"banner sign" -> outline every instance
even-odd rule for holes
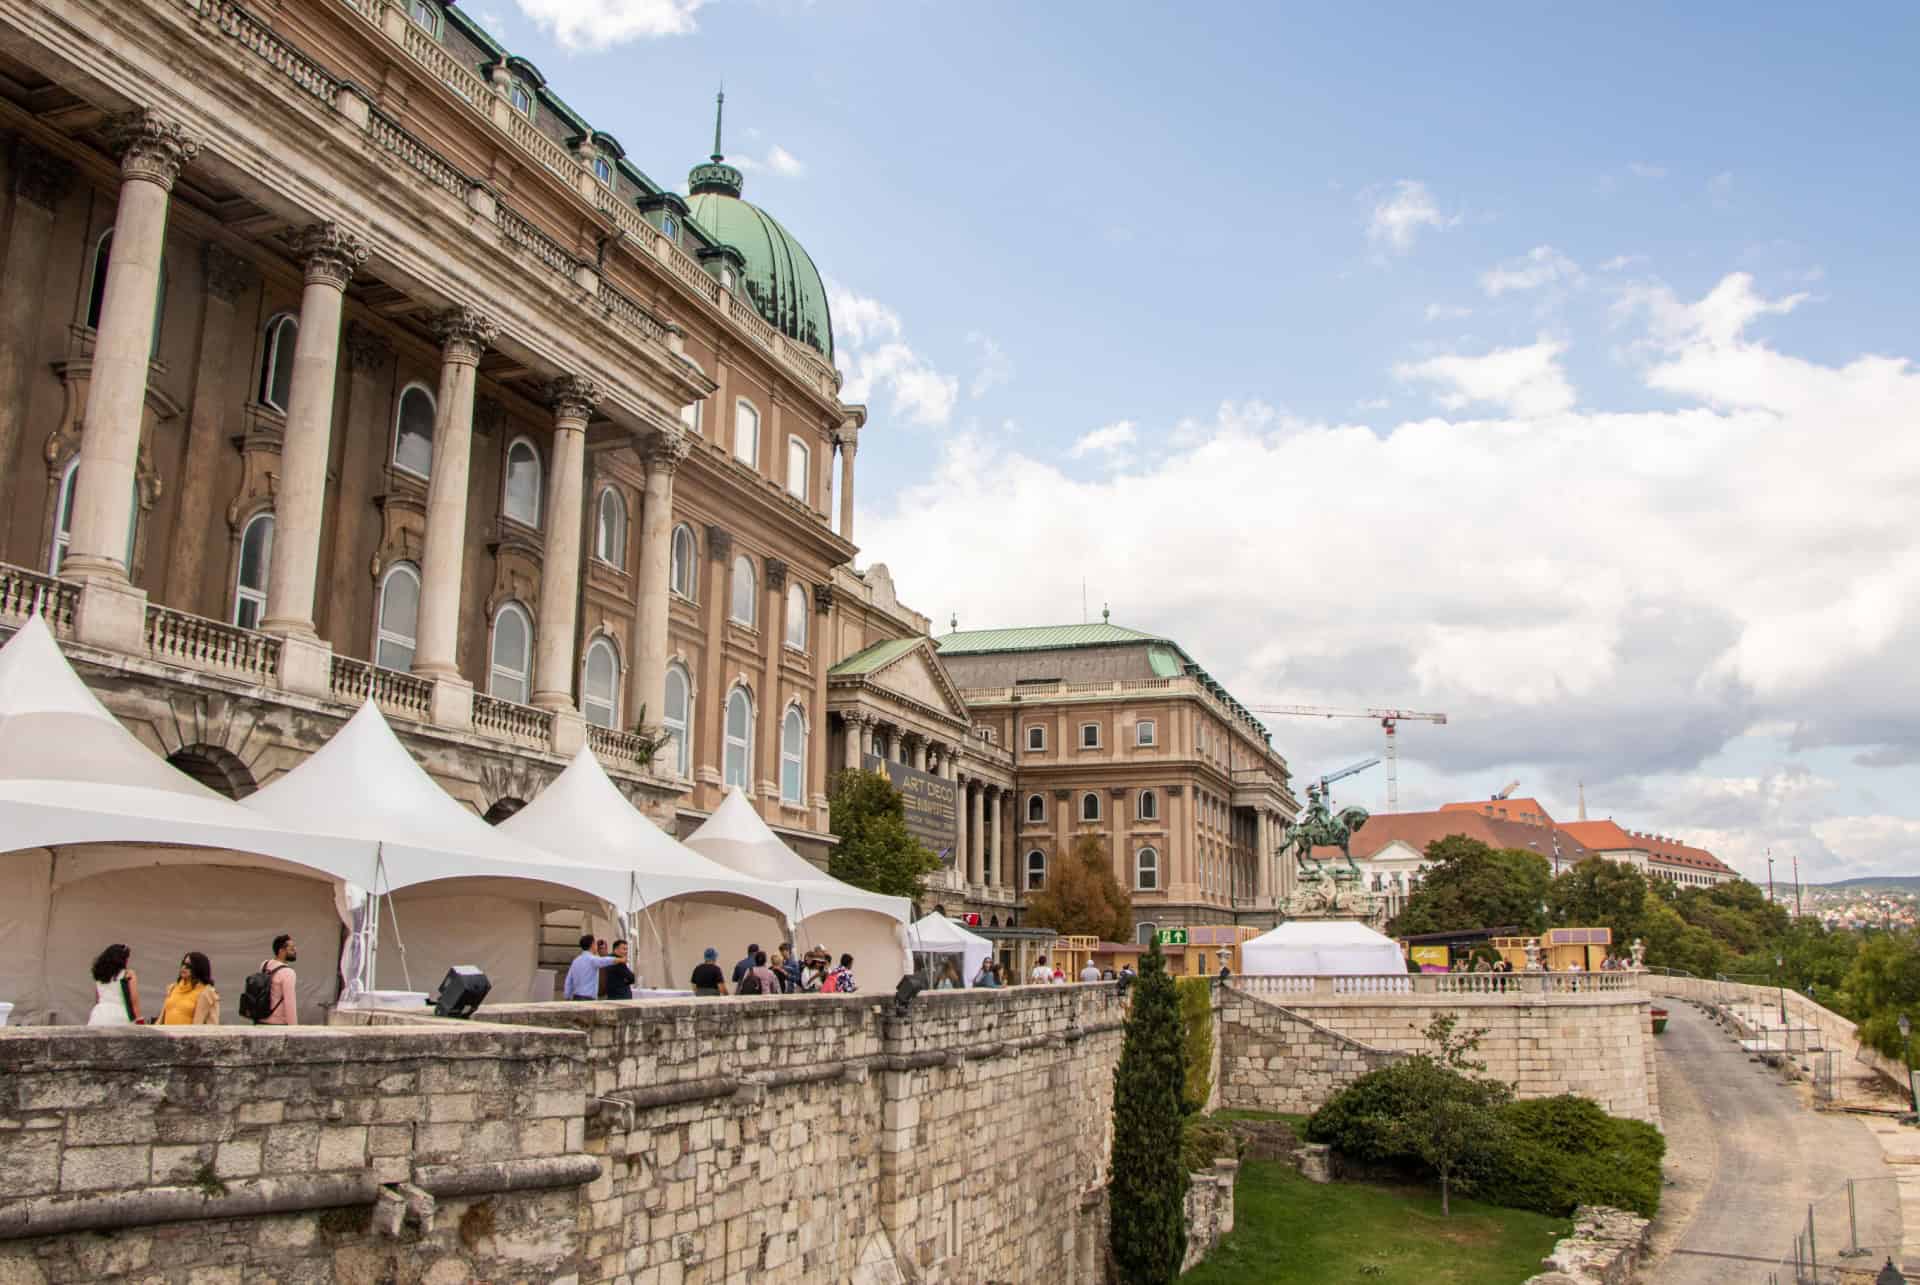
[[[1156,935],[1160,944],[1164,946],[1174,945],[1185,946],[1189,944],[1189,934],[1187,929],[1183,928],[1159,929]]]
[[[941,857],[944,866],[951,868],[956,860],[958,829],[958,791],[955,783],[904,764],[867,754],[863,759],[864,770],[885,773],[892,784],[903,795],[907,828],[922,844]]]
[[[1419,966],[1422,972],[1447,972],[1449,968],[1449,948],[1444,945],[1419,945],[1409,947],[1409,954],[1412,961]]]

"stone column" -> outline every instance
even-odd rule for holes
[[[874,721],[871,715],[862,715],[860,723],[860,732],[861,750],[863,757],[873,753],[874,745]]]
[[[768,788],[768,796],[777,807],[780,800],[781,744],[785,706],[779,679],[781,657],[784,647],[784,619],[788,566],[783,560],[769,557],[763,562],[763,606],[760,614],[764,659],[758,714],[765,734],[758,739],[761,779]]]
[[[601,390],[591,379],[568,375],[552,381],[544,391],[554,414],[553,442],[544,509],[545,531],[538,604],[532,705],[554,711],[552,749],[558,754],[571,757],[585,740],[586,726],[572,694],[582,552],[582,517],[585,459],[584,436]]]
[[[983,867],[984,863],[985,837],[983,833],[983,810],[985,787],[984,783],[978,783],[980,788],[969,792],[968,859],[969,881],[974,888],[982,888],[986,881]]]
[[[956,789],[956,839],[954,857],[954,872],[962,879],[968,878],[971,869],[969,855],[970,849],[968,819],[968,779],[956,761],[953,779]]]
[[[296,258],[303,263],[305,278],[282,447],[265,615],[260,629],[283,636],[281,686],[312,695],[326,695],[330,687],[330,652],[318,639],[313,620],[317,569],[323,522],[344,290],[369,250],[365,240],[334,223],[324,222],[302,229],[291,239]]]
[[[845,743],[843,749],[845,770],[855,770],[861,768],[861,727],[864,722],[864,716],[851,712],[842,715]]]
[[[16,477],[14,457],[37,363],[39,333],[46,302],[43,291],[55,211],[71,187],[76,172],[70,163],[22,139],[15,142],[11,156],[12,216],[4,249],[9,288],[0,298],[0,476]]]
[[[814,677],[813,724],[818,730],[809,744],[809,751],[814,767],[812,774],[812,805],[821,813],[820,822],[824,828],[826,821],[829,752],[828,737],[828,674],[832,659],[832,630],[831,611],[835,600],[831,584],[814,585],[812,599],[816,620],[809,636],[813,649],[811,661]]]
[[[927,759],[929,746],[928,739],[923,735],[915,735],[912,750],[912,767],[924,772],[927,767]]]
[[[382,334],[356,320],[348,322],[342,343],[348,359],[348,422],[362,427],[345,431],[332,526],[332,550],[317,621],[337,653],[367,657],[375,614],[372,566],[382,533],[372,496],[385,483],[394,390],[395,348]],[[380,432],[364,431],[369,423],[380,425]]]
[[[1255,812],[1255,895],[1262,907],[1271,902],[1273,895],[1272,881],[1273,869],[1273,859],[1269,835],[1269,815],[1262,807]]]
[[[629,708],[635,711],[631,720],[645,723],[649,729],[660,727],[664,711],[664,682],[670,645],[669,625],[673,519],[673,482],[678,469],[691,452],[692,440],[680,430],[663,430],[646,440],[638,453],[647,471],[642,504],[634,628],[630,648],[633,658]],[[697,583],[698,567],[692,569]]]
[[[725,675],[725,648],[728,614],[729,580],[734,547],[732,534],[711,523],[706,529],[708,576],[706,611],[706,637],[703,645],[702,720],[706,753],[713,755],[710,776],[713,783],[725,786],[724,732],[725,704],[729,687]],[[749,763],[747,791],[752,789],[752,767]]]
[[[994,876],[994,883],[1004,888],[1011,888],[1011,883],[1003,857],[1003,834],[1005,814],[1005,791],[997,787],[993,790],[988,821],[988,862]]]
[[[859,431],[857,427],[850,421],[841,428],[838,438],[841,454],[840,517],[839,535],[846,540],[853,541],[854,485],[854,473]]]
[[[204,305],[192,400],[188,409],[187,438],[179,486],[178,506],[166,565],[163,592],[169,605],[218,618],[227,617],[223,595],[207,591],[204,579],[211,548],[212,489],[216,471],[205,463],[216,458],[228,433],[230,415],[238,407],[225,382],[229,363],[233,357],[237,299],[257,284],[258,274],[250,263],[212,242],[203,247]]]
[[[414,672],[434,678],[438,689],[463,686],[458,669],[457,646],[470,468],[474,394],[478,360],[497,333],[495,322],[470,307],[455,307],[435,318],[435,329],[442,341],[443,353],[431,465],[422,566],[422,585]],[[450,710],[454,726],[471,724],[471,686],[466,690],[467,717],[459,718],[457,710]],[[441,723],[441,697],[436,693],[434,720]],[[457,695],[446,698],[458,705]]]
[[[145,596],[132,588],[126,563],[131,520],[127,496],[133,491],[156,315],[158,285],[172,185],[199,147],[178,125],[144,108],[111,121],[107,132],[121,159],[121,182],[112,249],[97,332],[84,418],[68,555],[61,570],[66,577],[101,585],[99,593],[83,595],[74,626],[80,641],[125,651],[144,649]]]

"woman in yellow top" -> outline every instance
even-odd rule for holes
[[[197,1024],[219,1024],[219,996],[213,985],[210,962],[207,956],[199,952],[189,952],[182,959],[178,980],[168,989],[158,1023],[174,1025]]]

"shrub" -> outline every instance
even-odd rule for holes
[[[1239,1140],[1226,1123],[1205,1115],[1192,1114],[1184,1121],[1182,1144],[1183,1167],[1190,1174],[1211,1168],[1216,1158],[1237,1157],[1239,1153]]]
[[[1414,1163],[1414,1156],[1401,1145],[1395,1134],[1397,1124],[1410,1118],[1422,1103],[1452,1093],[1465,1094],[1470,1102],[1492,1106],[1506,1099],[1505,1087],[1494,1082],[1470,1080],[1424,1056],[1413,1056],[1361,1076],[1308,1119],[1305,1135],[1309,1141],[1328,1144],[1345,1156],[1371,1163]]]
[[[1204,977],[1178,979],[1177,986],[1185,1064],[1183,1105],[1190,1114],[1205,1111],[1211,1094],[1213,1046],[1212,1023],[1212,980]]]

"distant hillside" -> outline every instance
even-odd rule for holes
[[[1808,888],[1839,890],[1920,892],[1920,876],[1867,876],[1823,884],[1807,884]]]

